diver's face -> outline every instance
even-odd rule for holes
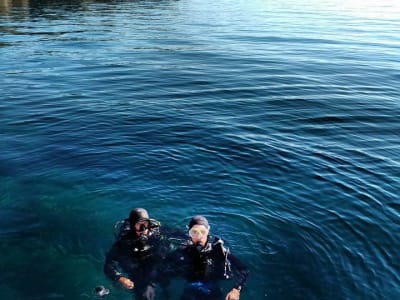
[[[148,235],[149,233],[149,221],[147,220],[140,220],[136,223],[135,224],[135,230],[137,235],[139,236]]]
[[[189,231],[189,235],[191,239],[194,244],[199,244],[203,246],[206,244],[208,237],[209,231],[208,227],[207,229],[204,225],[194,225]]]

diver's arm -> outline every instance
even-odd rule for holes
[[[104,272],[107,276],[109,278],[114,281],[118,281],[123,287],[127,289],[131,289],[134,287],[134,283],[128,278],[123,276],[121,272],[119,272],[119,264],[118,260],[119,254],[119,249],[118,244],[114,244],[112,248],[107,254],[106,259],[104,266]]]
[[[237,258],[231,254],[229,252],[228,257],[228,258],[231,264],[232,272],[235,280],[235,284],[231,291],[227,293],[225,300],[239,300],[240,298],[240,293],[245,284],[246,283],[249,272],[246,266]]]
[[[228,260],[230,261],[231,265],[232,271],[235,281],[234,289],[238,290],[240,292],[246,284],[249,273],[247,266],[246,266],[235,256],[230,253],[228,255]]]
[[[105,262],[104,267],[104,272],[107,277],[114,281],[118,281],[122,276],[122,274],[119,270],[119,263],[118,261],[120,256],[119,254],[120,250],[118,241],[112,247],[108,253],[107,253]]]

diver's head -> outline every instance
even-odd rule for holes
[[[148,212],[145,209],[141,208],[135,208],[137,209],[133,209],[130,213],[129,220],[132,231],[134,231],[137,237],[144,238],[148,236],[150,232],[149,228],[150,226],[150,221]]]
[[[205,246],[207,242],[210,228],[208,221],[204,216],[194,216],[190,221],[188,226],[189,228],[189,235],[193,244],[198,245]]]

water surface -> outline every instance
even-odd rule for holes
[[[183,0],[179,1],[56,1],[0,0],[0,7],[0,207],[0,299],[91,299],[94,286],[103,284],[113,289],[109,299],[131,299],[130,294],[112,285],[102,273],[103,257],[113,241],[112,227],[115,221],[125,218],[132,207],[145,207],[164,224],[183,229],[193,214],[205,214],[209,219],[214,233],[223,237],[230,249],[250,267],[251,275],[242,299],[398,299],[400,295],[399,255],[400,133],[400,72],[400,5],[395,1],[232,1]],[[179,291],[173,291],[173,299],[179,299]]]

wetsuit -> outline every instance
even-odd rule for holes
[[[210,239],[204,247],[193,245],[189,243],[183,246],[175,252],[170,260],[170,265],[168,268],[169,275],[181,276],[185,278],[186,282],[183,295],[180,300],[217,300],[224,299],[221,289],[218,285],[218,281],[232,278],[236,281],[234,287],[240,290],[245,284],[249,273],[247,267],[242,263],[225,248],[221,239],[216,237]]]
[[[140,238],[136,236],[135,232],[125,230],[122,234],[119,235],[118,239],[113,245],[111,249],[107,254],[104,266],[104,272],[110,279],[116,281],[122,276],[131,279],[135,285],[133,290],[136,295],[136,299],[144,299],[142,295],[148,285],[153,285],[157,279],[159,263],[163,256],[160,235],[158,232],[153,232],[146,238]]]

